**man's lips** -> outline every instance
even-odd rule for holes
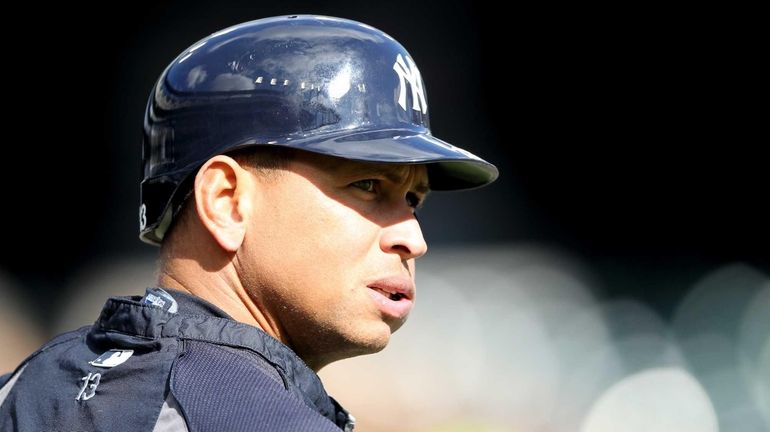
[[[380,279],[367,285],[368,288],[380,291],[381,292],[392,300],[399,300],[403,298],[410,300],[414,300],[415,289],[411,278],[398,276]]]
[[[383,278],[367,285],[370,290],[370,294],[372,299],[382,314],[396,318],[400,320],[405,320],[412,308],[415,291],[414,285],[411,278],[398,276]]]

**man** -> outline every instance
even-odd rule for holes
[[[0,421],[1,430],[314,431],[353,430],[354,418],[326,394],[316,372],[332,361],[381,350],[406,319],[415,298],[414,261],[428,250],[414,212],[430,190],[453,190],[483,186],[498,177],[495,166],[429,135],[427,97],[418,69],[404,48],[386,34],[363,24],[331,17],[287,16],[249,22],[220,31],[189,47],[164,71],[153,90],[145,115],[139,237],[160,247],[158,288],[149,288],[143,297],[110,298],[94,325],[56,337],[0,381]]]

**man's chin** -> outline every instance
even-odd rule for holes
[[[359,333],[348,339],[347,344],[347,349],[342,350],[345,354],[340,358],[348,358],[363,355],[373,354],[382,351],[388,345],[393,331],[389,324],[382,322],[368,328],[366,332]],[[400,327],[400,323],[396,328]]]
[[[391,327],[385,323],[382,323],[364,335],[360,335],[358,340],[353,343],[354,347],[353,346],[354,355],[364,355],[376,353],[381,351],[388,345],[393,331]]]
[[[301,356],[310,366],[311,362],[316,370],[329,364],[344,359],[365,355],[373,354],[382,351],[388,344],[390,340],[392,330],[390,325],[380,320],[379,322],[365,326],[360,326],[356,328],[356,332],[352,334],[340,333],[335,337],[336,341],[325,344],[325,348],[320,351],[315,351],[320,355],[312,355],[312,359]],[[394,328],[400,327],[400,324]]]

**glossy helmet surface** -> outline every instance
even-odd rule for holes
[[[140,213],[140,238],[147,243],[159,244],[189,192],[188,181],[210,157],[247,146],[264,145],[289,147],[353,160],[405,164],[427,164],[430,187],[434,190],[454,190],[480,187],[495,180],[499,172],[493,165],[468,152],[433,137],[430,132],[426,91],[417,66],[404,48],[390,36],[370,26],[350,20],[318,16],[284,16],[251,21],[219,31],[190,46],[167,67],[152,90],[145,114],[142,161],[143,167]]]

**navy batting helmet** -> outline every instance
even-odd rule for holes
[[[143,151],[143,180],[141,184],[140,237],[145,242],[159,244],[189,192],[188,178],[193,177],[203,162],[216,155],[247,146],[268,145],[294,148],[353,160],[405,164],[427,164],[430,187],[434,190],[456,190],[483,186],[495,180],[499,172],[493,165],[468,152],[433,137],[429,128],[427,96],[419,71],[407,51],[390,36],[365,24],[343,19],[318,16],[285,16],[251,21],[219,31],[189,47],[166,68],[152,91],[145,113]]]

